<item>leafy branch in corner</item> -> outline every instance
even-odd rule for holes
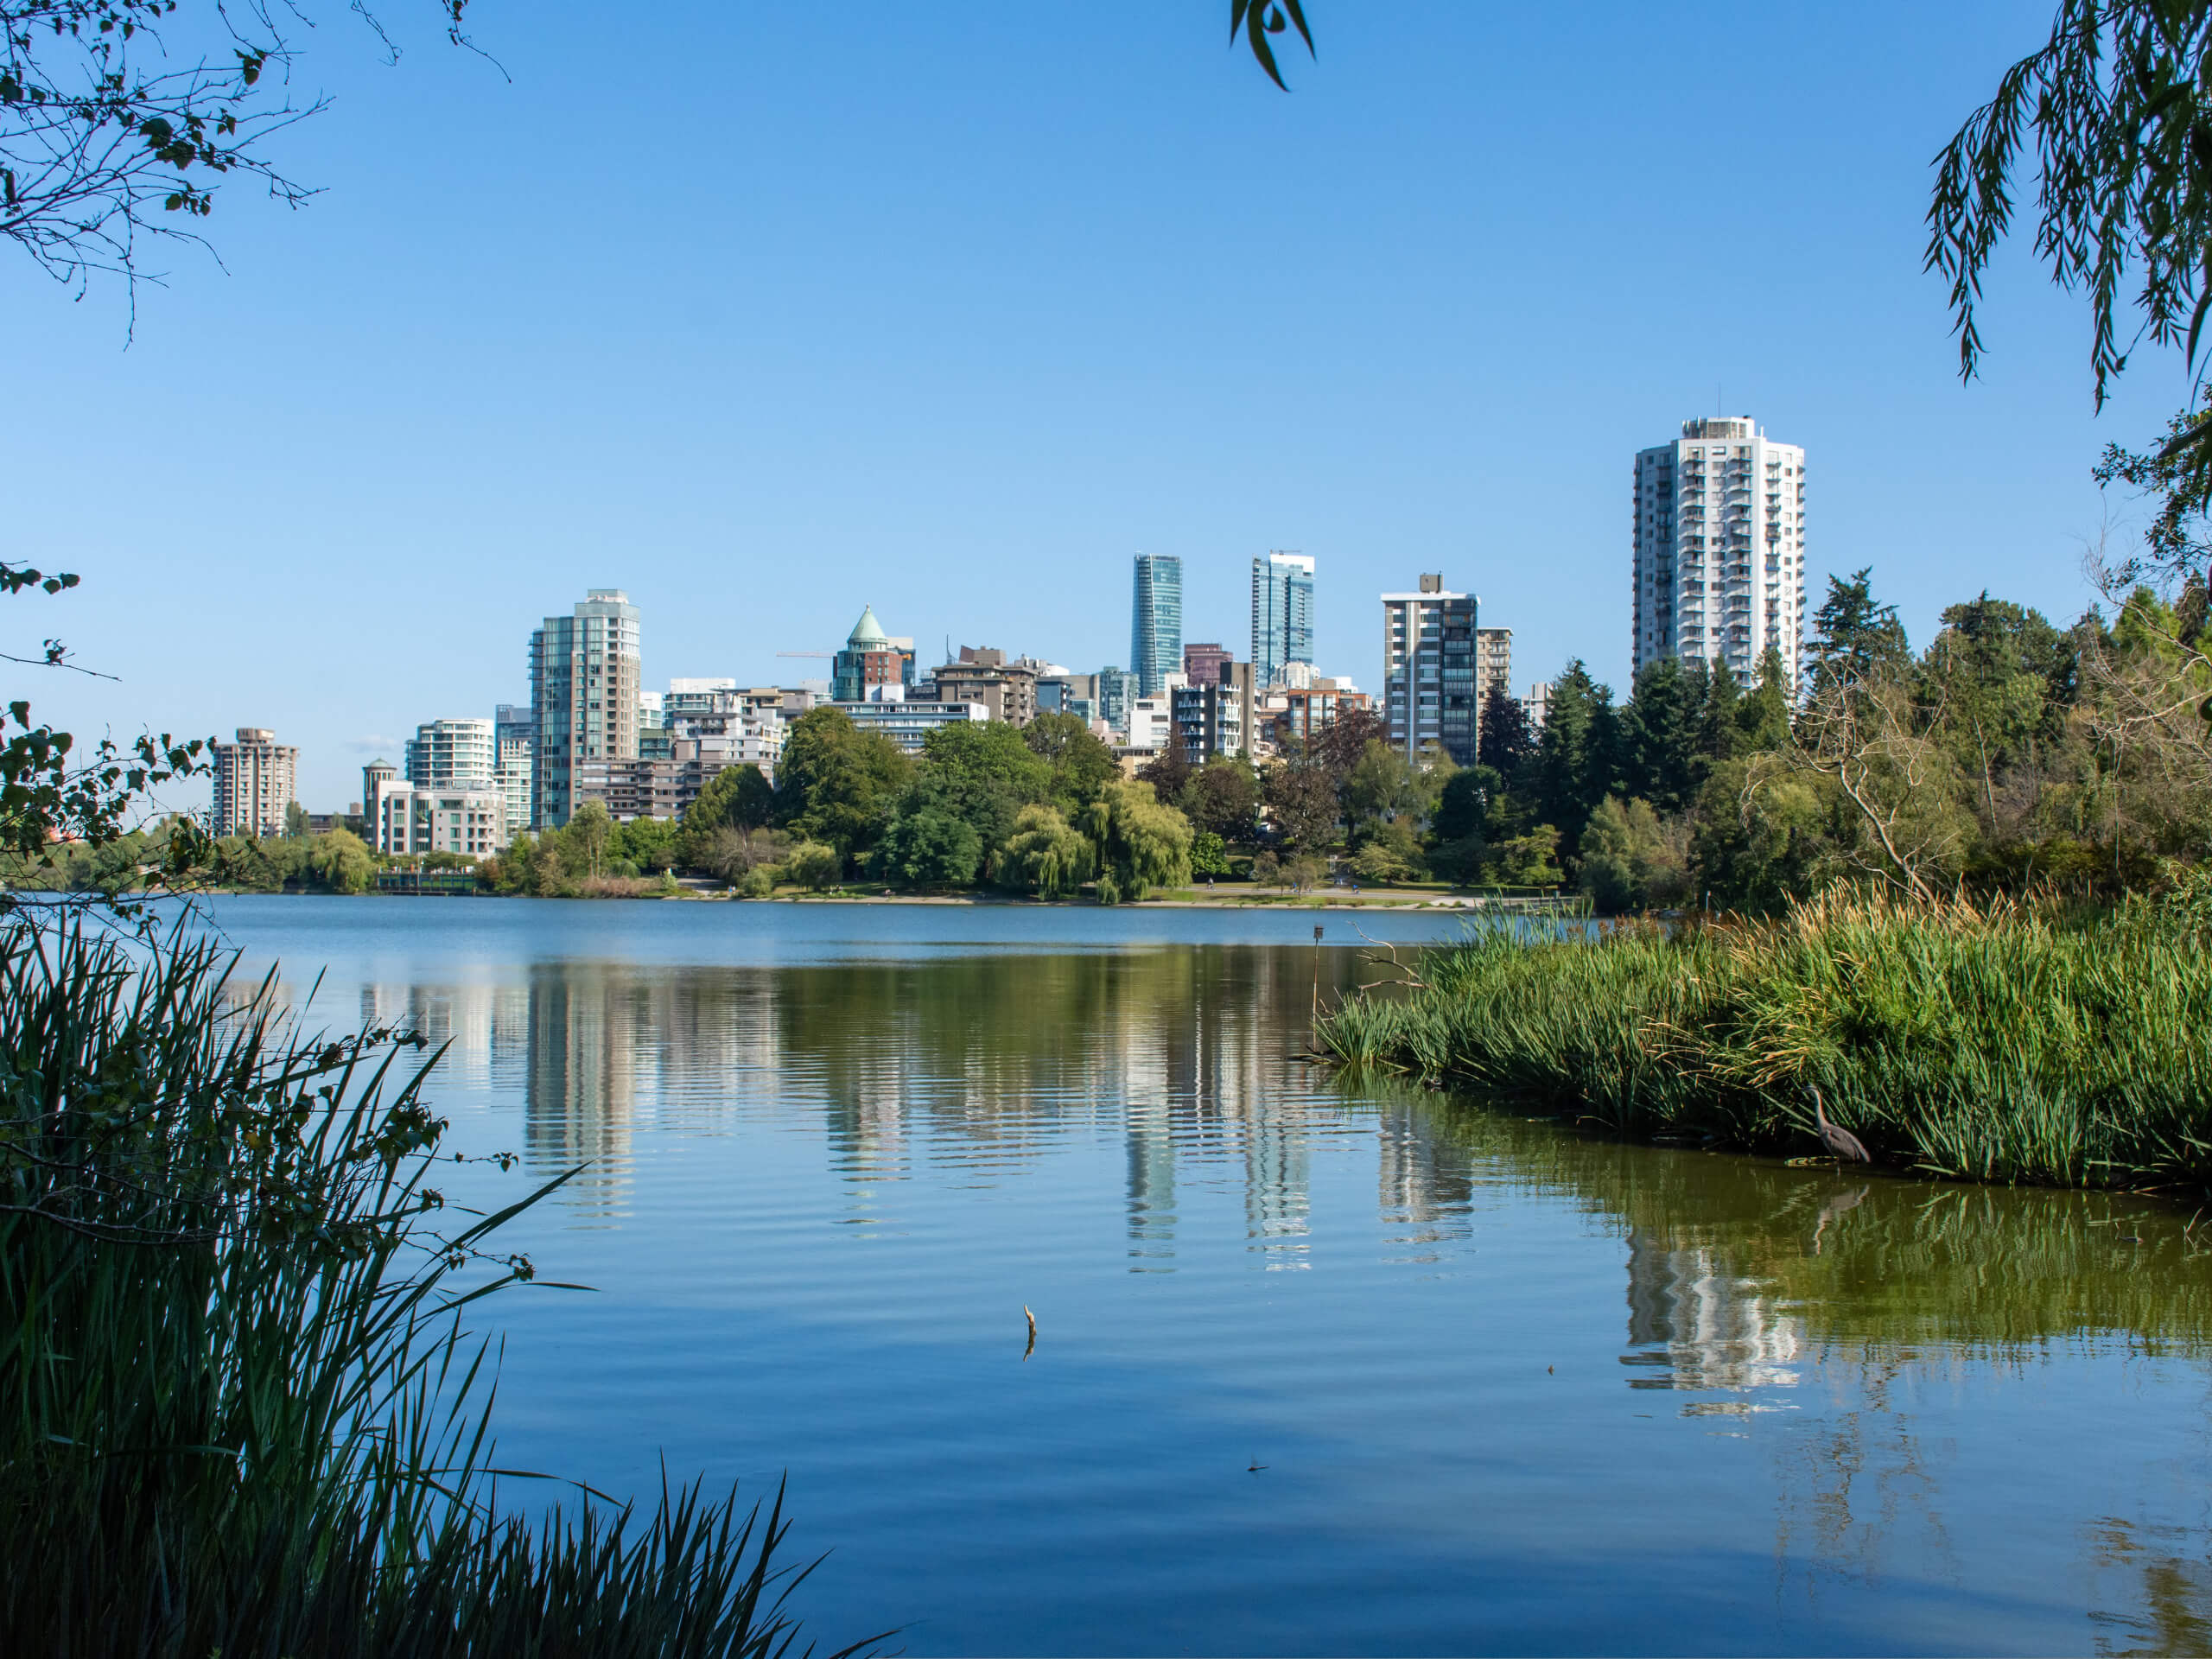
[[[197,226],[213,213],[217,186],[229,175],[259,178],[275,200],[296,208],[315,193],[282,173],[264,147],[277,132],[327,107],[322,97],[295,103],[287,90],[298,54],[279,20],[312,25],[304,4],[258,0],[228,6],[217,0],[0,0],[0,232],[52,276],[81,291],[92,273],[119,275],[128,284],[159,278],[141,267],[145,238],[206,244]],[[450,41],[474,49],[461,28],[467,0],[436,0]],[[352,5],[396,59],[397,50],[363,0]]]

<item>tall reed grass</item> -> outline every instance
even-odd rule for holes
[[[1637,923],[1592,939],[1531,944],[1501,932],[1423,953],[1407,995],[1357,995],[1325,1017],[1318,1046],[1336,1060],[1516,1096],[1629,1135],[1692,1132],[1750,1150],[1816,1153],[1808,1088],[1820,1089],[1831,1119],[1858,1134],[1878,1160],[1952,1178],[2070,1185],[2212,1185],[2212,972],[2201,903],[2134,901],[2108,912],[2015,899],[1917,905],[1839,890],[1769,921],[1726,920],[1670,931]]]
[[[401,1033],[321,1045],[286,1033],[267,982],[239,993],[226,984],[230,961],[212,945],[175,939],[149,955],[79,930],[0,934],[0,1627],[10,1652],[92,1656],[785,1655],[798,1639],[785,1599],[804,1573],[773,1565],[786,1531],[780,1492],[764,1515],[692,1487],[668,1491],[644,1514],[577,1497],[531,1525],[498,1509],[486,1349],[461,1323],[469,1305],[527,1274],[526,1263],[487,1255],[500,1224],[547,1189],[499,1213],[442,1230],[443,1202],[429,1184],[440,1128],[421,1097],[428,1065]]]

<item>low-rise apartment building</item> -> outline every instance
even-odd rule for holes
[[[508,801],[504,791],[494,786],[426,788],[397,778],[387,766],[365,768],[365,800],[362,804],[365,837],[378,852],[397,857],[447,852],[477,860],[498,853],[508,844]]]
[[[1020,728],[1032,723],[1038,711],[1037,686],[1043,664],[1023,659],[1009,659],[1001,649],[961,647],[957,661],[938,667],[933,676],[938,700],[948,703],[977,703],[986,708],[989,718]]]
[[[1357,690],[1348,680],[1321,678],[1305,687],[1281,687],[1267,699],[1267,722],[1277,744],[1303,744],[1349,714],[1373,710],[1373,697]]]
[[[837,702],[833,705],[844,712],[861,730],[880,733],[907,753],[920,753],[929,732],[944,725],[986,721],[995,717],[990,707],[980,702],[952,700],[917,701],[898,695],[903,688],[887,685],[874,688],[880,695],[859,701]]]

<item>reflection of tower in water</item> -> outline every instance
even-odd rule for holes
[[[1175,1224],[1175,1148],[1170,1106],[1164,1095],[1155,1094],[1147,1098],[1126,1098],[1128,1166],[1128,1230],[1132,1271],[1172,1271]]]
[[[631,1122],[635,1104],[635,1037],[615,981],[604,967],[559,963],[532,973],[529,997],[531,1049],[525,1090],[524,1151],[533,1170],[550,1173],[583,1164],[584,1169],[564,1191],[573,1201],[611,1211],[616,1194],[627,1185]]]
[[[431,1082],[463,1091],[455,1097],[481,1101],[491,1084],[493,1050],[512,1043],[516,1025],[527,1020],[527,1009],[512,988],[465,984],[432,987],[364,984],[359,992],[361,1029],[387,1028],[402,1034],[420,1034],[431,1052],[444,1051]]]
[[[1635,1377],[1630,1387],[1735,1391],[1796,1385],[1800,1377],[1793,1367],[1803,1353],[1804,1339],[1801,1320],[1781,1311],[1761,1281],[1736,1275],[1719,1252],[1701,1247],[1675,1248],[1640,1229],[1630,1232],[1629,1283],[1629,1341],[1637,1351],[1624,1357],[1626,1364],[1666,1370],[1666,1375]]]
[[[1380,1108],[1376,1120],[1378,1216],[1386,1223],[1406,1229],[1393,1241],[1419,1247],[1470,1236],[1473,1183],[1460,1157],[1458,1168],[1446,1167],[1429,1114],[1402,1103]],[[1433,1252],[1412,1257],[1416,1262],[1434,1261]]]
[[[1283,1033],[1272,956],[1191,950],[1122,958],[1111,964],[1108,1006],[1096,1017],[1084,1086],[1092,1099],[1119,1102],[1127,1163],[1127,1228],[1132,1272],[1170,1271],[1180,1209],[1194,1176],[1189,1166],[1242,1160],[1248,1235],[1269,1267],[1302,1266],[1308,1230],[1309,1133],[1304,1102],[1268,1087],[1268,1065],[1281,1065],[1293,1040]],[[1311,988],[1300,979],[1295,987],[1301,1016]]]

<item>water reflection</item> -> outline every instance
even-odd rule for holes
[[[2211,1227],[2128,1197],[1937,1185],[1680,1150],[1624,1147],[1430,1093],[1382,1085],[1346,1094],[1301,1061],[1314,969],[1313,952],[1196,948],[1124,956],[943,958],[912,964],[671,969],[572,961],[535,963],[524,982],[361,986],[359,1020],[417,1031],[448,1050],[436,1087],[446,1110],[519,1095],[526,1162],[540,1174],[588,1165],[562,1202],[610,1221],[629,1214],[635,1139],[642,1128],[728,1135],[751,1120],[812,1120],[863,1221],[921,1169],[996,1186],[1077,1141],[1110,1134],[1126,1147],[1126,1238],[1131,1272],[1173,1269],[1183,1192],[1193,1179],[1240,1184],[1248,1248],[1265,1268],[1304,1266],[1318,1225],[1312,1192],[1316,1143],[1350,1134],[1372,1145],[1375,1217],[1409,1263],[1473,1236],[1485,1192],[1561,1194],[1624,1242],[1630,1386],[1707,1391],[1792,1386],[1810,1349],[1904,1357],[2032,1348],[2094,1332],[2127,1332],[2146,1353],[2198,1352],[2212,1324]],[[1322,958],[1325,997],[1350,983],[1356,963],[1338,952]]]
[[[1244,1405],[1303,1364],[1297,1406],[1330,1421],[1316,1440],[1389,1443],[1371,1408],[1383,1388],[1422,1474],[1379,1507],[1378,1533],[1403,1509],[1440,1532],[1492,1507],[1589,1505],[1590,1553],[1614,1565],[1693,1547],[1615,1496],[1636,1483],[1653,1513],[1688,1491],[1685,1531],[1757,1530],[1726,1593],[1771,1610],[1751,1646],[1821,1646],[1796,1626],[1903,1577],[1973,1594],[2025,1522],[2042,1529],[2040,1567],[2073,1623],[2005,1627],[2111,1653],[2203,1651],[2212,1637],[2212,1573],[2202,1522],[2167,1497],[2131,1512],[2065,1483],[2105,1424],[2069,1419],[2056,1438],[1976,1419],[1994,1387],[2075,1360],[2097,1378],[2104,1410],[2139,1382],[2116,1368],[2201,1361],[2212,1334],[2212,1229],[2135,1198],[1943,1186],[1681,1149],[1624,1148],[1487,1105],[1397,1086],[1345,1087],[1301,1062],[1318,964],[1312,950],[1206,947],[1066,956],[693,966],[547,958],[510,974],[361,985],[357,1015],[452,1045],[434,1095],[441,1109],[509,1134],[539,1175],[586,1165],[555,1211],[611,1250],[658,1224],[646,1274],[713,1275],[684,1255],[683,1227],[722,1227],[744,1275],[776,1251],[781,1283],[819,1292],[824,1223],[868,1250],[824,1323],[994,1270],[1012,1239],[1077,1257],[1094,1241],[1120,1294],[1143,1300],[1126,1333],[1082,1334],[1157,1384],[1160,1436],[1215,1368]],[[1076,1529],[1130,1502],[1150,1517],[1215,1497],[1099,1487],[1077,1502],[1026,1464],[974,1505],[1048,1503]],[[1535,1375],[1587,1324],[1597,1332],[1586,1391],[1530,1399],[1486,1367],[1541,1334]],[[1295,1349],[1214,1329],[1240,1294],[1313,1312]],[[853,1410],[839,1421],[876,1423],[854,1512],[884,1516],[897,1419]],[[1649,1565],[1614,1625],[1590,1625],[1582,1645],[1632,1647],[1643,1608],[1669,1590]],[[742,1214],[694,1169],[734,1185],[769,1152],[791,1167],[751,1190],[780,1215]],[[2061,1468],[2058,1482],[1985,1499],[2029,1451]],[[1596,1445],[1616,1464],[1564,1497],[1554,1473]],[[1142,1390],[1121,1379],[1088,1422],[1138,1421]],[[822,1376],[891,1370],[879,1345],[818,1366]],[[870,1409],[939,1412],[961,1379]],[[715,1351],[709,1320],[667,1336],[669,1355]],[[1325,998],[1351,982],[1354,960],[1329,952],[1318,963]],[[1035,1206],[996,1233],[977,1217],[1020,1200]],[[917,1414],[912,1445],[935,1446],[948,1420]],[[1194,1323],[1151,1345],[1149,1324],[1180,1310]],[[928,1528],[899,1510],[872,1543]],[[2161,1445],[2202,1461],[2201,1427]],[[714,1388],[747,1375],[741,1360],[717,1354]],[[1027,1425],[1049,1444],[1075,1432],[1058,1416]],[[1451,1522],[1421,1509],[1456,1478]],[[772,1403],[799,1417],[817,1377]],[[1065,1378],[1058,1347],[1026,1376]],[[1523,1440],[1543,1448],[1533,1472],[1510,1461]],[[916,1491],[966,1490],[934,1466]],[[1402,1645],[1476,1646],[1444,1630]],[[1322,1508],[1358,1502],[1351,1476]],[[1004,1645],[1049,1645],[1043,1624]],[[1459,1434],[1488,1436],[1458,1465]],[[1680,1440],[1626,1440],[1658,1423]],[[1222,1539],[1250,1521],[1212,1516]]]

